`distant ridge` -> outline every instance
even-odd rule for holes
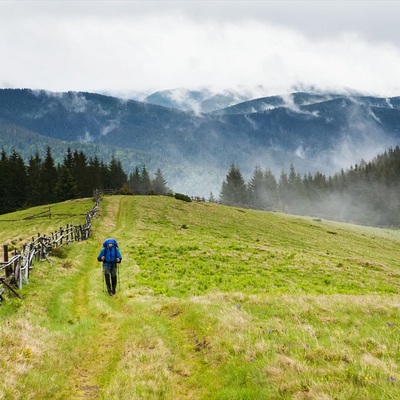
[[[181,90],[180,104],[184,109],[185,100],[192,104],[199,100],[198,112],[173,108],[169,102],[157,105],[149,102],[172,93],[177,104],[177,91],[160,92],[147,97],[145,101],[127,100],[95,93],[77,92],[56,93],[23,89],[0,89],[0,145],[7,150],[16,149],[27,158],[37,149],[41,152],[47,144],[55,148],[55,156],[61,158],[67,147],[82,148],[89,156],[96,154],[107,162],[113,154],[118,157],[127,173],[145,163],[149,170],[162,169],[169,184],[178,191],[192,195],[208,196],[211,191],[218,193],[231,162],[237,164],[245,174],[250,174],[257,164],[278,174],[292,163],[300,173],[317,171],[330,174],[365,159],[369,159],[400,143],[400,97],[382,98],[368,96],[331,93],[316,93],[298,92],[289,94],[243,100],[244,95],[228,91],[220,93]],[[210,113],[201,109],[210,103]],[[232,104],[226,107],[218,108],[227,102]]]

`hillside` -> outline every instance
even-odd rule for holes
[[[139,101],[122,99],[93,93],[76,92],[54,93],[24,89],[1,89],[0,94],[0,147],[21,151],[26,159],[36,150],[43,152],[46,144],[55,145],[54,157],[61,159],[68,146],[83,150],[90,156],[97,155],[107,163],[113,154],[120,159],[128,175],[136,167],[145,163],[152,173],[158,168],[162,169],[170,186],[177,192],[208,197],[211,191],[215,194],[219,193],[224,176],[232,162],[239,165],[244,174],[249,175],[257,164],[270,169],[277,175],[292,163],[300,173],[319,172],[331,174],[358,162],[362,159],[367,160],[399,144],[400,136],[399,124],[400,114],[399,97],[385,99],[358,95],[297,93],[253,99],[240,103],[242,97],[237,94],[221,93],[217,98],[228,96],[230,104],[236,97],[235,105],[203,113],[177,109]],[[207,93],[184,93],[188,96],[178,101],[205,101]],[[154,96],[160,100],[160,94]]]
[[[183,202],[167,197],[113,196],[103,197],[90,240],[65,247],[65,258],[51,257],[52,264],[39,262],[32,271],[30,285],[23,287],[23,302],[8,298],[0,308],[1,367],[0,398],[9,399],[230,399],[379,399],[400,397],[398,360],[400,289],[398,253],[400,231],[376,229],[223,206],[211,203]],[[103,292],[102,274],[96,258],[103,240],[111,236],[118,239],[123,257],[117,294],[111,298]],[[1,237],[20,241],[21,232],[5,225]]]

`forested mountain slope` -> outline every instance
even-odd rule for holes
[[[57,147],[61,151],[72,144],[84,147],[88,154],[109,157],[116,154],[129,174],[136,166],[146,162],[151,170],[160,168],[167,173],[167,179],[176,190],[191,194],[208,196],[210,191],[219,191],[224,173],[232,162],[238,164],[247,175],[258,163],[277,172],[293,163],[301,172],[317,171],[330,174],[358,162],[363,158],[368,160],[400,142],[400,101],[398,97],[387,99],[369,97],[331,94],[321,95],[302,93],[251,100],[216,112],[194,113],[131,100],[124,100],[99,94],[78,92],[52,93],[42,91],[3,89],[0,93],[0,145],[30,152],[34,146],[32,139],[39,141],[57,140]]]

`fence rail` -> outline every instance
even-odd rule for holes
[[[4,294],[8,289],[9,293],[20,298],[17,289],[21,289],[24,284],[28,283],[30,271],[33,267],[34,261],[46,260],[50,262],[48,257],[53,249],[67,245],[72,242],[87,240],[90,234],[92,224],[92,220],[98,209],[100,202],[101,191],[95,189],[94,194],[95,202],[91,210],[87,212],[85,224],[79,225],[68,224],[65,228],[62,227],[57,231],[49,235],[41,235],[40,233],[35,237],[19,251],[15,250],[13,255],[9,259],[8,245],[3,245],[4,257],[4,261],[0,263],[0,303]]]

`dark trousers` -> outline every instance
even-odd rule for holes
[[[116,266],[108,267],[104,266],[103,268],[104,272],[105,280],[107,286],[107,290],[110,295],[115,294],[116,290],[117,282],[117,268]]]

